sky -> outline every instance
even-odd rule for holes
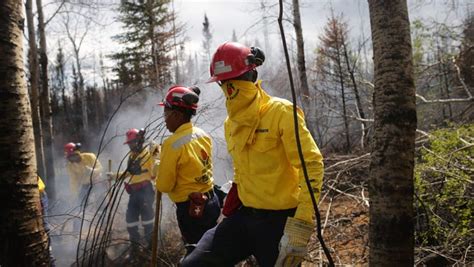
[[[185,24],[186,53],[191,55],[201,52],[202,36],[202,24],[205,13],[209,20],[213,37],[212,46],[216,48],[219,44],[231,39],[234,29],[240,41],[253,45],[258,38],[263,46],[263,26],[262,19],[263,13],[260,8],[260,0],[174,0],[173,4],[178,16],[178,21]],[[328,18],[331,14],[331,8],[336,15],[343,14],[348,22],[354,43],[364,33],[365,38],[370,38],[370,25],[367,0],[300,0],[301,17],[307,58],[311,59],[318,44],[318,39]],[[108,0],[106,8],[99,10],[95,10],[95,14],[89,14],[98,24],[93,24],[84,39],[80,52],[87,84],[100,83],[100,75],[92,70],[98,69],[99,54],[106,56],[121,50],[121,46],[113,37],[122,31],[121,25],[117,19],[118,12],[113,9],[118,7],[119,0]],[[468,10],[472,12],[474,4],[473,0],[408,0],[411,21],[418,18],[429,19],[435,19],[452,23],[460,23],[462,18],[466,17]],[[72,48],[62,25],[63,17],[60,13],[47,27],[48,41],[48,47],[50,54],[50,61],[53,61],[59,42],[64,47],[68,64],[72,64]],[[270,47],[268,53],[281,49],[281,39],[277,21],[277,0],[263,0],[268,5],[272,5],[273,9],[266,13],[270,40]],[[287,21],[286,26],[286,37],[288,42],[293,39],[293,29]],[[45,7],[46,19],[55,11],[54,3]],[[285,5],[285,14],[291,15],[291,5]],[[105,64],[110,69],[115,63],[110,60],[106,59]],[[451,11],[447,7],[457,5],[458,9]],[[79,27],[78,32],[84,30]]]

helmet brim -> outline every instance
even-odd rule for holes
[[[218,82],[216,81],[218,81],[218,77],[217,76],[213,76],[207,80],[206,83]]]

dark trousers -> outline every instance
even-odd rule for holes
[[[279,252],[278,250],[279,242],[282,236],[287,217],[294,215],[295,209],[275,211],[265,210],[259,210],[243,207],[233,215],[225,219],[218,225],[205,233],[192,253],[182,261],[181,266],[188,267],[209,266],[220,266],[218,267],[233,266],[253,254],[257,260],[260,267],[274,266]]]
[[[140,219],[144,228],[144,233],[146,241],[150,246],[152,236],[154,217],[154,211],[153,206],[155,193],[151,182],[145,186],[137,190],[132,190],[129,196],[129,200],[126,213],[127,230],[129,234],[130,240],[132,244],[136,244],[140,239],[139,229]]]
[[[209,193],[210,197],[207,202],[205,206],[203,216],[200,218],[194,218],[189,215],[189,211],[190,201],[180,202],[182,203],[176,203],[177,207],[176,212],[178,224],[184,242],[188,244],[197,244],[198,242],[206,231],[212,228],[217,225],[217,220],[220,214],[220,210],[219,199],[214,193]]]

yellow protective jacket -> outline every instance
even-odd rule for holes
[[[246,144],[242,149],[238,149],[239,140],[234,140],[230,128],[231,121],[227,119],[225,123],[225,135],[229,151],[233,159],[234,169],[234,181],[237,185],[239,197],[244,206],[260,209],[278,210],[298,207],[294,218],[313,223],[314,211],[304,177],[298,153],[294,128],[293,109],[292,103],[286,100],[275,97],[271,97],[262,102],[259,113],[260,119],[254,135],[254,141],[250,144]],[[324,168],[322,155],[305,125],[303,110],[298,109],[298,124],[301,143],[308,173],[316,198],[318,200],[322,184]],[[261,91],[260,82],[254,85]]]
[[[96,181],[99,176],[100,176],[102,171],[102,167],[98,159],[96,163],[96,156],[92,153],[79,153],[80,157],[81,157],[81,161],[76,163],[74,162],[67,161],[66,168],[70,178],[70,189],[72,193],[77,195],[79,192],[80,186],[90,184],[91,173],[92,171],[92,181]],[[94,168],[94,163],[96,164]]]
[[[129,165],[131,161],[138,161],[142,169],[142,173],[138,175],[133,175],[128,172],[124,173],[126,178],[131,178],[127,181],[129,184],[133,184],[140,183],[147,180],[151,181],[155,179],[156,173],[156,169],[155,165],[157,164],[156,160],[157,154],[158,146],[152,144],[146,147],[139,153],[131,152],[129,158]],[[152,152],[155,151],[157,152]]]
[[[40,193],[43,193],[45,190],[45,185],[43,181],[42,180],[39,175],[37,176],[38,180],[38,188]]]
[[[210,137],[202,130],[193,126],[191,122],[182,125],[168,138],[163,142],[156,185],[158,191],[168,193],[171,200],[176,203],[188,200],[188,195],[193,192],[206,192],[212,189],[213,185],[212,166],[212,142]]]

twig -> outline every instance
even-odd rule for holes
[[[340,161],[330,166],[325,169],[326,172],[340,165],[352,162],[357,161],[366,157],[370,156],[370,153],[366,153],[358,157],[342,161]]]

